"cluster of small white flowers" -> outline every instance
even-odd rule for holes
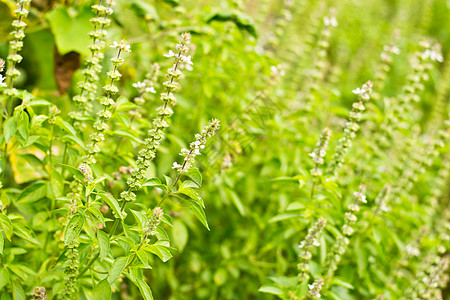
[[[365,100],[369,100],[370,99],[370,95],[372,91],[372,82],[370,81],[366,82],[368,83],[363,84],[362,88],[358,88],[352,91],[355,94],[361,97],[361,99]]]
[[[337,19],[332,15],[328,16],[324,16],[323,21],[325,26],[328,27],[332,26],[333,27],[337,27],[338,25]]]
[[[196,140],[190,144],[190,150],[185,148],[181,149],[180,155],[184,157],[184,161],[182,165],[175,162],[174,163],[172,168],[177,170],[180,174],[186,172],[190,169],[192,165],[195,161],[195,157],[200,154],[200,149],[204,149],[206,143],[209,138],[214,135],[217,130],[219,129],[220,125],[218,119],[213,119],[202,131],[200,134],[195,135]]]
[[[432,61],[443,62],[444,60],[441,51],[441,46],[438,44],[437,44],[432,47],[432,48],[425,50],[423,54],[423,58],[428,58]]]
[[[365,185],[360,185],[359,190],[359,191],[353,193],[354,198],[354,202],[347,207],[350,211],[345,214],[345,220],[346,222],[342,229],[344,235],[349,236],[353,234],[354,230],[350,225],[355,223],[357,221],[357,217],[353,214],[360,211],[359,203],[367,203],[366,197],[365,194]]]
[[[136,82],[138,83],[134,83],[133,86],[134,87],[139,91],[155,94],[156,92],[155,88],[153,86],[147,87],[146,83],[144,82]]]
[[[126,41],[127,40],[121,40],[120,42],[114,41],[112,45],[110,47],[118,50],[124,52],[131,52],[130,44],[129,46]]]
[[[393,45],[385,45],[383,48],[384,51],[387,52],[388,52],[398,55],[400,54],[400,50],[397,46]]]
[[[311,175],[315,176],[319,176],[323,174],[319,168],[320,165],[323,165],[324,161],[324,157],[325,157],[328,144],[330,138],[331,132],[329,128],[324,128],[320,136],[319,140],[316,144],[315,150],[308,155],[314,160],[315,166],[311,171]]]
[[[183,42],[176,45],[176,50],[180,53],[178,54],[174,53],[171,49],[167,54],[164,54],[164,56],[169,58],[171,57],[175,57],[179,58],[179,60],[189,66],[192,66],[193,64],[192,60],[190,55],[185,55],[188,51],[189,50],[188,46],[190,43],[191,37],[189,33],[183,33],[181,36]]]
[[[321,297],[320,292],[324,284],[324,282],[323,278],[318,278],[310,285],[308,285],[309,291],[309,297],[311,297],[313,299],[317,299]]]
[[[419,256],[420,254],[420,250],[416,247],[412,246],[414,245],[408,244],[405,248],[406,253],[410,256]]]

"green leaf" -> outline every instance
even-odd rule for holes
[[[164,2],[169,4],[174,7],[181,5],[179,4],[179,0],[161,0]]]
[[[200,196],[198,194],[193,188],[189,187],[184,187],[184,184],[182,184],[178,192],[187,196],[191,199],[196,202],[202,207],[204,207],[204,203]]]
[[[53,104],[47,101],[48,100],[41,99],[38,99],[30,101],[29,106],[50,106]]]
[[[95,288],[93,293],[94,295],[93,299],[98,300],[107,300],[111,299],[111,286],[107,279],[105,278],[104,280],[100,281],[96,287]]]
[[[159,178],[155,177],[149,179],[141,186],[157,187],[157,188],[164,189],[165,187],[166,186],[162,184]]]
[[[137,277],[135,283],[137,285],[141,293],[141,295],[144,299],[145,300],[153,300],[152,292],[150,288],[146,282],[141,278]]]
[[[0,227],[8,240],[12,240],[11,239],[13,232],[13,226],[10,220],[6,214],[0,213]]]
[[[65,121],[60,117],[58,117],[56,118],[56,122],[55,124],[59,126],[59,127],[72,135],[76,137],[76,132],[72,125]]]
[[[0,290],[8,284],[9,280],[10,277],[9,272],[6,268],[1,268],[0,271]]]
[[[29,118],[27,113],[23,112],[20,115],[20,116],[17,123],[17,130],[22,137],[23,139],[28,140],[29,134]]]
[[[178,252],[182,252],[187,243],[189,237],[189,233],[186,227],[182,221],[176,220],[173,224],[173,231],[172,229],[173,240],[174,246],[180,251]]]
[[[172,179],[169,177],[165,175],[164,176],[166,183],[167,186],[170,187],[172,186]]]
[[[141,247],[146,251],[154,254],[157,256],[164,262],[168,261],[169,259],[173,257],[169,250],[170,248],[166,246],[157,244],[149,245],[148,244]]]
[[[60,166],[61,165],[67,170],[74,175],[74,177],[78,179],[79,181],[83,182],[84,178],[84,175],[76,168],[69,165],[63,164],[61,162]]]
[[[84,225],[85,219],[85,215],[80,213],[78,213],[71,218],[65,230],[64,235],[64,244],[67,245],[69,244],[79,236]]]
[[[126,137],[135,142],[141,144],[144,142],[135,136],[139,136],[138,134],[134,134],[127,131],[121,130],[117,130],[113,132],[116,136],[117,135],[121,136]]]
[[[338,285],[344,287],[348,289],[354,289],[353,285],[350,284],[344,281],[337,278],[332,278],[330,282],[330,284],[333,284]]]
[[[229,197],[230,197],[233,203],[239,212],[241,216],[245,216],[246,215],[246,211],[244,206],[238,195],[233,191],[232,190],[228,190]]]
[[[202,177],[200,171],[196,168],[190,168],[187,173],[184,174],[186,175],[190,178],[196,183],[198,187],[201,187],[202,185]]]
[[[110,248],[110,242],[108,234],[101,230],[98,230],[97,235],[98,243],[100,251],[100,261],[103,261],[107,256],[109,252]]]
[[[208,24],[214,21],[225,22],[229,21],[234,23],[241,31],[246,31],[253,36],[257,38],[257,31],[253,21],[251,17],[237,10],[233,10],[228,12],[224,11],[214,13],[206,19]]]
[[[190,210],[207,229],[210,230],[210,229],[207,222],[206,215],[203,208],[195,201],[193,200],[188,200],[188,202],[190,205]]]
[[[18,236],[34,244],[40,245],[39,244],[39,243],[34,232],[29,228],[19,223],[14,223],[13,225],[14,229],[14,233]]]
[[[277,295],[281,297],[282,295],[283,297],[283,292],[280,288],[273,286],[262,286],[258,291],[263,293],[267,293]]]
[[[76,136],[68,135],[64,135],[61,139],[62,141],[67,142],[69,141],[74,143],[81,147],[81,148],[86,149],[86,147],[84,143],[81,139]]]
[[[14,281],[11,281],[13,286],[12,290],[13,292],[13,299],[16,300],[25,300],[26,298],[26,296],[23,287],[18,283]]]
[[[104,227],[105,225],[105,220],[103,215],[99,209],[95,207],[91,206],[87,209],[96,220],[100,221],[100,222]]]
[[[47,193],[47,183],[43,182],[37,182],[33,184],[26,187],[18,197],[17,203],[18,202],[23,203],[27,203],[36,201],[41,199],[45,197]]]
[[[300,218],[298,213],[285,213],[272,217],[269,221],[269,223],[279,222],[282,221],[294,218]]]
[[[121,218],[119,219],[123,220],[123,216],[122,216],[120,207],[118,202],[111,194],[107,194],[103,192],[98,193],[98,195],[103,199],[101,200],[105,201],[108,205],[113,211],[116,217]]]
[[[122,273],[127,263],[128,259],[127,257],[118,257],[114,262],[107,278],[108,282],[112,285],[119,277]]]
[[[130,209],[130,210],[134,216],[139,225],[140,228],[143,228],[147,221],[147,219],[144,213]]]
[[[58,9],[51,10],[47,15],[47,19],[50,23],[50,27],[53,33],[58,50],[63,55],[71,51],[73,51],[87,55],[89,54],[88,47],[90,44],[90,40],[88,33],[92,30],[92,26],[89,20],[94,16],[91,12],[89,6],[83,6],[76,16],[69,15],[69,10],[63,7]]]
[[[131,7],[136,13],[139,17],[143,17],[147,19],[157,20],[160,18],[159,17],[156,10],[154,6],[148,3],[144,0],[134,0],[131,6]]]
[[[15,119],[13,118],[15,117],[9,117],[3,124],[3,131],[6,143],[8,143],[12,138],[15,134],[17,130],[17,124]]]

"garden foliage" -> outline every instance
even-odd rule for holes
[[[338,0],[248,0],[204,1],[102,0],[55,1],[1,0],[0,79],[0,299],[315,299],[449,299],[450,215],[449,205],[450,139],[450,3],[442,0]]]

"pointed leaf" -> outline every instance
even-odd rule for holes
[[[117,200],[110,194],[104,193],[105,192],[101,192],[97,194],[103,199],[101,200],[105,201],[108,205],[113,211],[115,216],[123,220],[123,217],[121,213],[121,209],[119,204]]]
[[[85,217],[83,214],[79,213],[72,217],[67,226],[64,233],[64,244],[67,245],[69,244],[78,237],[81,232],[82,229],[85,221]]]
[[[110,242],[108,234],[101,230],[98,230],[97,235],[98,243],[100,251],[100,260],[103,261],[107,256],[109,252],[110,246]]]

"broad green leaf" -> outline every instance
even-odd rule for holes
[[[204,207],[204,203],[200,196],[198,194],[193,188],[189,187],[184,187],[182,184],[180,188],[178,191],[178,192],[183,194],[187,196],[191,199],[196,202],[202,207]]]
[[[9,117],[3,124],[3,132],[5,139],[6,142],[8,143],[12,138],[15,134],[17,130],[17,124],[15,119],[13,118],[15,117]]]
[[[169,250],[170,248],[166,246],[154,244],[150,245],[147,244],[142,247],[145,251],[152,253],[156,255],[164,262],[168,261],[171,257],[172,259],[172,255]]]
[[[0,227],[8,240],[12,240],[11,239],[13,232],[13,227],[12,223],[8,217],[8,216],[2,213],[0,213]]]
[[[23,112],[20,115],[20,116],[17,123],[17,130],[22,137],[23,139],[28,140],[29,134],[29,118],[27,113]]]
[[[65,230],[64,235],[64,244],[67,245],[69,244],[79,236],[84,225],[85,219],[85,215],[78,213],[71,218]]]
[[[207,222],[206,215],[203,208],[195,201],[193,200],[188,201],[188,202],[190,205],[190,209],[192,212],[207,229],[210,230],[210,229]]]
[[[93,295],[94,293],[94,299],[97,300],[110,300],[111,298],[111,286],[107,279],[106,278],[104,279],[98,283],[94,290]]]
[[[11,281],[13,286],[12,288],[13,294],[13,299],[16,300],[25,300],[26,298],[25,292],[21,284],[18,283],[14,281]]]
[[[283,292],[280,288],[273,286],[262,286],[258,291],[263,293],[267,293],[277,295],[281,297],[282,295],[283,297]]]
[[[14,230],[14,234],[34,244],[40,245],[39,244],[39,243],[34,232],[29,228],[19,223],[15,223],[13,224]]]
[[[331,279],[330,284],[333,284],[338,285],[344,287],[348,289],[354,289],[353,285],[350,284],[346,282],[335,277]]]
[[[4,233],[0,232],[0,255],[3,255],[4,247],[4,243],[5,243],[3,234]]]
[[[26,187],[18,197],[17,203],[18,202],[23,203],[27,203],[36,201],[41,199],[45,197],[47,193],[47,183],[43,182],[37,182],[33,184]]]
[[[97,235],[98,242],[100,254],[100,260],[103,261],[107,256],[109,252],[110,246],[109,236],[104,231],[100,230],[98,230]]]
[[[175,220],[173,224],[172,234],[173,236],[173,240],[174,246],[179,250],[177,251],[182,252],[186,245],[189,237],[189,233],[184,223],[178,220]]]
[[[87,55],[89,54],[88,47],[91,43],[88,34],[92,30],[92,26],[89,20],[94,16],[89,7],[87,6],[81,6],[80,10],[76,16],[69,16],[68,9],[64,7],[52,10],[47,14],[47,18],[50,24],[50,27],[54,35],[57,47],[59,51],[63,55],[71,51],[73,51]]]
[[[110,285],[111,284],[112,285],[119,277],[122,273],[127,263],[128,259],[127,257],[118,257],[114,262],[112,266],[107,279]]]
[[[84,175],[76,168],[72,166],[64,164],[59,164],[61,165],[79,180],[79,181],[83,182],[84,178]]]
[[[137,143],[142,144],[143,142],[136,136],[140,136],[139,135],[138,133],[132,133],[127,131],[121,130],[117,130],[113,132],[116,135],[122,136],[130,139]]]
[[[67,142],[72,142],[76,144],[81,147],[81,148],[86,149],[86,147],[84,143],[81,139],[76,136],[70,135],[64,135],[61,139],[62,141]]]
[[[87,209],[96,220],[100,221],[100,223],[104,226],[105,226],[105,222],[104,217],[101,211],[97,208],[93,206],[91,206]]]
[[[200,171],[196,168],[190,168],[187,173],[184,174],[186,175],[190,178],[196,183],[198,187],[201,187],[202,185],[202,177]]]
[[[29,106],[50,106],[53,104],[47,101],[48,100],[41,99],[38,99],[30,101]]]
[[[269,221],[269,223],[279,222],[282,221],[294,218],[300,218],[299,214],[297,213],[285,213],[272,217]]]
[[[135,282],[139,289],[141,293],[141,295],[144,299],[145,300],[152,300],[154,299],[150,288],[146,282],[141,278],[137,277]]]
[[[8,284],[10,276],[8,271],[7,268],[1,268],[0,271],[0,290],[5,286]]]
[[[206,19],[208,23],[215,21],[224,22],[228,21],[233,22],[241,30],[246,31],[253,36],[257,38],[257,31],[252,19],[247,15],[237,10],[231,11],[222,11],[214,13]]]
[[[130,209],[130,210],[134,216],[139,225],[140,228],[142,228],[146,225],[147,221],[147,218],[144,213]]]
[[[135,11],[138,16],[143,17],[148,20],[158,20],[159,18],[158,14],[154,6],[144,0],[133,0],[132,3],[131,8]]]
[[[65,121],[60,117],[57,117],[56,120],[56,125],[57,125],[62,129],[74,136],[76,136],[76,132],[72,125]]]
[[[120,206],[118,202],[111,194],[107,194],[103,192],[98,193],[98,195],[103,199],[101,200],[105,201],[108,205],[113,211],[116,217],[120,218],[122,221],[123,219],[121,212]]]
[[[142,186],[156,187],[159,188],[164,189],[165,187],[166,186],[162,184],[159,178],[155,177],[148,179]]]

